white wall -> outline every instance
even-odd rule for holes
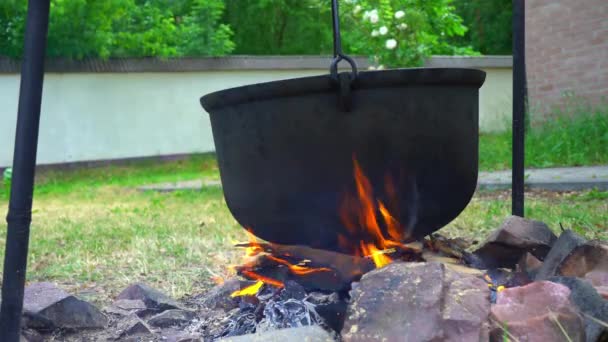
[[[204,94],[229,87],[301,76],[324,74],[326,70],[312,70],[254,71],[240,70],[232,71],[118,73],[49,73],[45,74],[38,155],[38,164],[47,164],[213,151],[214,147],[208,116],[199,105],[199,98]],[[482,131],[500,130],[511,112],[511,69],[486,69],[488,76],[480,95],[480,126]],[[0,167],[11,166],[16,122],[19,81],[19,74],[0,74]]]

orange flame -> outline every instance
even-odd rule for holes
[[[357,198],[346,197],[341,207],[340,218],[348,231],[359,238],[363,237],[374,242],[359,241],[357,255],[371,257],[377,268],[383,267],[393,261],[387,254],[391,249],[402,245],[402,227],[390,212],[382,201],[374,199],[373,189],[370,181],[365,175],[358,161],[353,156],[354,176],[357,192]],[[393,201],[397,195],[391,178],[387,176],[385,180],[385,191]],[[341,246],[348,249],[358,245],[351,240],[344,236],[339,236],[338,240]],[[381,227],[381,221],[386,229],[388,237],[383,234]],[[380,213],[380,219],[376,213]]]
[[[257,241],[257,240],[256,236],[252,233],[251,228],[246,228],[246,233],[248,237],[249,242],[249,246],[247,247],[245,251],[246,257],[251,257],[259,254],[264,251],[263,250],[263,249]]]
[[[264,283],[263,281],[257,281],[256,283],[245,288],[240,290],[234,291],[229,297],[245,296],[249,295],[250,296],[256,295]]]
[[[346,196],[341,204],[339,215],[342,222],[352,236],[340,235],[337,240],[344,249],[353,251],[357,255],[371,258],[378,269],[387,265],[393,261],[389,255],[397,248],[406,248],[402,242],[404,238],[402,226],[384,203],[374,197],[373,189],[370,181],[365,175],[357,160],[353,157],[353,171],[356,188],[356,196]],[[241,274],[249,279],[258,280],[255,284],[232,293],[230,297],[256,295],[263,285],[266,284],[280,288],[285,287],[281,281],[263,276],[253,271],[245,263],[245,268],[241,268]],[[333,271],[327,267],[314,268],[293,264],[286,260],[272,255],[265,255],[265,257],[287,267],[293,275],[306,275],[319,272]],[[261,254],[264,250],[251,230],[247,227],[246,231],[249,239],[249,244],[245,251],[246,257],[252,257]],[[394,208],[397,197],[397,193],[392,180],[388,175],[385,179],[384,190],[389,200],[389,204]],[[386,237],[383,232],[382,227],[386,230]],[[357,242],[354,238],[363,240]],[[254,266],[253,262],[248,264]]]

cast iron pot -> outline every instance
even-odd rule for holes
[[[347,252],[338,245],[338,236],[342,235],[357,239],[345,226],[339,215],[346,193],[357,194],[353,173],[354,157],[374,188],[374,197],[384,202],[401,224],[404,236],[421,238],[448,224],[466,207],[475,190],[478,170],[478,91],[485,79],[485,72],[472,69],[422,68],[360,72],[351,89],[351,111],[340,110],[337,85],[328,75],[257,84],[224,90],[203,96],[200,102],[210,116],[224,194],[229,209],[238,222],[259,237],[271,242],[290,245],[307,245],[312,247]]]

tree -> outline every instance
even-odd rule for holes
[[[331,34],[330,0],[226,0],[225,22],[235,30],[234,41],[236,45],[235,53],[240,54],[267,55],[318,54],[325,54],[330,52],[332,47]]]
[[[52,0],[49,26],[47,54],[50,57],[65,57],[79,59],[87,57],[131,57],[154,56],[167,57],[189,55],[221,55],[231,52],[235,45],[230,40],[232,32],[228,26],[219,23],[224,7],[223,0]],[[0,54],[17,58],[21,56],[22,50],[24,26],[28,2],[20,0],[3,0],[0,4]]]
[[[484,54],[490,55],[511,54],[512,50],[512,0],[455,0],[455,5],[457,13],[463,18],[466,24],[470,29],[465,35],[454,40],[454,44],[469,44],[475,49]]]
[[[345,53],[371,56],[374,64],[387,67],[420,66],[431,54],[475,54],[474,50],[468,47],[461,47],[465,42],[453,43],[451,38],[462,35],[467,31],[461,19],[455,12],[455,8],[451,4],[452,0],[341,0],[342,38]],[[330,0],[226,0],[227,4],[225,19],[235,30],[236,53],[243,54],[331,54],[333,49]]]

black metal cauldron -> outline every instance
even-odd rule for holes
[[[200,103],[210,114],[213,133],[224,193],[228,207],[239,223],[263,239],[280,244],[301,244],[331,250],[340,250],[337,240],[339,234],[349,234],[339,218],[340,205],[345,192],[355,192],[353,173],[353,154],[369,179],[378,199],[390,202],[384,189],[387,175],[392,178],[396,189],[397,204],[393,211],[410,237],[419,238],[438,230],[457,216],[467,205],[476,187],[478,167],[478,91],[485,79],[484,71],[468,69],[422,68],[361,72],[351,88],[352,109],[347,112],[339,110],[336,85],[329,76],[310,77],[258,84],[224,90],[203,96]]]

